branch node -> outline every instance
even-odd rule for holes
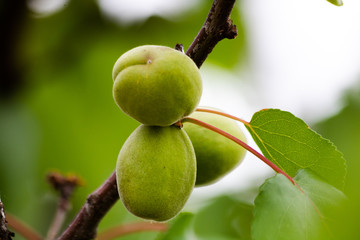
[[[179,121],[173,124],[175,126],[181,129],[182,127],[183,129],[183,125],[180,119]]]
[[[47,180],[50,185],[57,191],[60,193],[61,198],[68,199],[70,198],[74,190],[77,186],[79,186],[83,185],[83,181],[78,177],[74,175],[70,175],[64,176],[57,172],[50,172],[47,176]]]
[[[231,19],[228,19],[227,21],[228,27],[226,32],[225,33],[224,37],[228,39],[232,39],[236,38],[238,34],[236,25],[233,25],[233,23]]]
[[[183,44],[178,44],[178,42],[175,46],[175,50],[177,50],[183,53],[185,53],[184,49]]]
[[[197,36],[187,50],[186,53],[196,64],[200,68],[203,63],[209,54],[210,54],[217,43],[225,38],[232,39],[237,36],[237,30],[235,25],[233,25],[230,15],[234,5],[235,0],[214,0],[206,20],[205,21]]]

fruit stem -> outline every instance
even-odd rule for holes
[[[104,231],[97,236],[97,239],[106,240],[114,239],[123,236],[130,234],[135,233],[146,231],[156,231],[163,232],[167,230],[168,230],[168,226],[166,223],[138,222],[133,222],[135,223],[130,223],[118,226],[113,227]]]
[[[16,217],[8,213],[6,215],[6,220],[7,224],[12,230],[16,232],[16,234],[22,235],[25,239],[30,240],[42,240],[43,238],[42,236],[29,226],[22,221],[20,220]]]
[[[211,109],[201,108],[197,108],[196,111],[201,112],[206,112],[215,114],[227,117],[234,120],[238,121],[244,124],[245,125],[249,126],[250,124],[250,123],[242,119],[232,115],[219,111]]]
[[[264,156],[241,140],[222,130],[214,126],[196,119],[190,117],[186,117],[181,121],[184,122],[189,122],[208,129],[217,133],[233,141],[253,154],[265,163],[270,167],[276,172],[283,175],[287,178],[295,185],[297,185],[293,179],[277,166],[269,160]]]

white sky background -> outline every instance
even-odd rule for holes
[[[250,55],[249,66],[245,73],[227,72],[205,63],[201,70],[204,81],[204,89],[201,105],[216,107],[249,121],[253,113],[263,108],[278,108],[291,112],[309,123],[317,121],[338,111],[341,106],[340,98],[343,91],[355,83],[360,77],[360,0],[344,0],[343,7],[337,7],[323,0],[241,0],[242,10],[245,15]],[[176,12],[189,11],[201,0],[98,0],[104,12],[124,24],[140,21],[154,14],[169,17],[176,17]],[[246,158],[240,167],[216,184],[196,189],[190,201],[196,202],[203,197],[233,190],[245,189],[257,179],[273,173],[270,168],[248,153]],[[67,3],[67,0],[32,0],[30,7],[39,12],[53,11]],[[219,80],[225,78],[236,80],[227,82]],[[256,145],[250,142],[251,147]]]
[[[316,121],[337,111],[340,94],[347,88],[360,78],[360,0],[345,0],[343,7],[336,7],[324,0],[274,0],[270,1],[258,0],[248,0],[243,3],[248,24],[253,66],[252,73],[258,83],[256,89],[260,91],[263,99],[261,105],[265,103],[269,106],[288,110],[309,121]]]

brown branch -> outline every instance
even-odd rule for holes
[[[96,191],[89,195],[86,202],[81,209],[73,221],[58,239],[61,240],[67,240],[94,239],[96,236],[96,230],[99,223],[108,211],[115,203],[119,198],[117,189],[115,171],[108,179],[107,179],[103,185],[99,187]]]
[[[8,213],[6,214],[6,218],[8,222],[9,227],[15,231],[15,232],[20,234],[21,235],[25,238],[29,240],[42,240],[43,238],[42,236],[26,224],[20,220]]]
[[[119,199],[116,182],[115,171],[103,185],[88,197],[86,202],[73,221],[58,239],[61,240],[94,239],[96,235],[96,230],[99,223],[107,212],[115,203]],[[233,7],[235,0],[214,0],[211,9],[203,26],[186,53],[195,63],[199,68],[218,42],[225,38],[232,39],[237,36],[236,26],[232,24],[232,22],[229,17]]]
[[[135,222],[137,223],[132,223],[119,226],[108,229],[98,235],[98,240],[108,240],[123,236],[128,234],[145,231],[166,231],[168,228],[167,224],[163,223],[149,222]]]
[[[188,49],[186,53],[196,64],[200,68],[203,63],[207,57],[212,51],[216,44],[220,41],[225,38],[232,39],[237,36],[237,30],[235,25],[233,25],[230,15],[234,5],[235,0],[214,0],[206,20],[197,36]]]

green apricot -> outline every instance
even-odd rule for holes
[[[165,126],[169,126],[193,112],[200,100],[202,92],[202,82],[199,70],[191,58],[179,51],[168,47],[151,45],[145,45],[130,50],[122,55],[115,64],[113,70],[113,96],[117,104],[124,112],[138,121],[146,125]]]
[[[163,127],[141,125],[131,134],[124,144],[120,151],[117,162],[116,171],[117,185],[120,198],[126,208],[133,214],[141,218],[159,221],[166,221],[174,217],[182,210],[194,187],[196,175],[196,163],[194,150],[190,140],[185,131],[175,126]]]
[[[232,141],[221,135],[205,128],[197,125],[185,122],[183,129],[186,131],[192,142],[195,152],[197,164],[196,186],[201,186],[208,185],[217,181],[231,171],[241,163],[246,153],[245,149]],[[219,115],[205,112],[195,112],[189,116],[214,126],[232,135],[245,142],[246,142],[245,136],[236,121]]]

